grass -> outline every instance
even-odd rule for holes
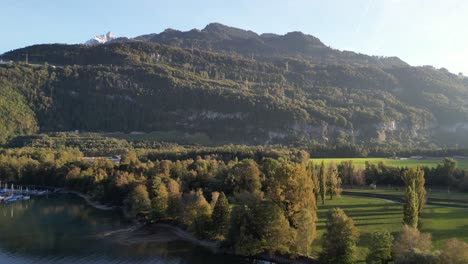
[[[319,221],[317,225],[317,230],[318,236],[314,243],[314,254],[320,253],[320,238],[324,232],[327,213],[331,208],[339,207],[343,209],[347,215],[351,217],[360,231],[360,239],[357,252],[358,259],[361,261],[365,260],[370,242],[369,239],[371,233],[378,231],[388,230],[395,235],[400,231],[403,216],[402,205],[388,202],[384,200],[379,199],[348,196],[343,196],[330,200],[326,200],[325,206],[319,205],[318,214]],[[455,238],[468,242],[468,210],[466,209],[459,209],[427,206],[423,211],[422,216],[423,225],[421,231],[432,233],[434,244],[436,248],[441,246],[446,239]]]
[[[430,198],[454,200],[453,203],[459,203],[464,202],[468,204],[468,193],[458,192],[450,192],[450,193],[445,190],[433,190],[427,189],[427,197]],[[378,189],[374,190],[368,189],[345,189],[345,191],[350,192],[363,192],[375,194],[386,194],[404,196],[404,187],[399,187],[398,190],[394,189]]]
[[[368,161],[371,163],[376,164],[382,161],[387,165],[398,167],[415,167],[420,166],[435,167],[441,163],[441,159],[415,159],[399,160],[384,158],[327,158],[323,159],[311,159],[315,162],[320,163],[323,161],[327,163],[333,162],[337,164],[341,163],[343,161],[352,160],[355,166],[358,168],[365,169],[365,162]],[[457,164],[459,168],[464,169],[468,169],[468,160],[457,160]]]

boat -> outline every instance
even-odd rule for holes
[[[10,197],[6,197],[4,200],[4,202],[9,203],[17,201],[17,197],[13,196],[8,196]]]

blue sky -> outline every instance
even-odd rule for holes
[[[283,34],[292,31],[299,31],[316,36],[329,46],[342,50],[351,50],[372,55],[397,56],[413,65],[433,65],[437,67],[445,67],[454,73],[463,72],[468,76],[468,1],[462,0],[330,0],[238,0],[234,1],[212,0],[187,1],[181,0],[41,0],[0,0],[0,13],[2,24],[0,28],[0,53],[13,49],[39,43],[81,43],[96,35],[111,31],[117,36],[133,37],[144,34],[160,32],[167,28],[186,30],[205,27],[209,22],[217,22],[262,33],[270,32]]]

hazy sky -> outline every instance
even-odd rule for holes
[[[329,46],[342,50],[351,50],[372,55],[398,56],[412,65],[433,65],[437,67],[445,67],[456,73],[461,71],[468,75],[468,1],[464,0],[309,0],[202,0],[193,1],[171,0],[0,0],[0,15],[2,23],[0,27],[0,53],[13,49],[39,43],[81,43],[96,35],[111,31],[117,36],[133,37],[144,34],[160,32],[168,27],[181,30],[200,29],[210,22],[217,22],[262,33],[270,32],[283,34],[290,31],[299,31],[316,36]]]

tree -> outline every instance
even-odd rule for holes
[[[223,240],[228,233],[230,225],[230,219],[231,209],[228,201],[224,193],[220,193],[220,194],[215,204],[212,215],[212,219],[213,237],[219,240]]]
[[[318,176],[319,180],[319,190],[322,202],[322,205],[326,204],[325,203],[325,198],[327,191],[327,174],[325,170],[325,165],[323,160],[322,163],[321,163]]]
[[[124,203],[126,208],[131,215],[135,216],[150,209],[151,203],[150,199],[149,198],[149,194],[145,185],[140,184],[135,187],[128,195]]]
[[[253,256],[264,252],[273,253],[277,252],[282,253],[288,253],[293,242],[294,237],[294,233],[289,224],[280,207],[270,201],[263,201],[253,205],[241,204],[235,207],[232,214],[231,228],[229,234],[229,241],[232,246],[235,253],[240,255]]]
[[[166,211],[166,213],[168,217],[177,218],[180,216],[180,212],[182,209],[181,197],[180,186],[178,182],[174,180],[169,178],[166,183],[167,187],[168,195],[168,205]]]
[[[152,180],[152,185],[151,189],[153,198],[151,200],[152,209],[152,213],[154,218],[161,218],[165,216],[168,205],[169,194],[165,185],[162,181],[160,177],[154,177]]]
[[[303,255],[311,255],[312,243],[316,236],[316,217],[312,214],[310,210],[304,209],[300,211],[295,220],[296,224],[296,236],[293,251],[299,253]]]
[[[415,190],[417,195],[418,205],[418,215],[419,217],[426,203],[426,197],[425,182],[424,171],[419,168],[418,168],[412,173],[414,173],[415,181]]]
[[[406,187],[405,198],[404,210],[403,214],[404,214],[403,220],[404,224],[405,224],[414,228],[418,228],[418,209],[419,205],[416,190],[416,179],[415,177],[416,173],[415,169],[410,169],[403,172],[402,178],[405,183]]]
[[[314,189],[313,190],[316,202],[316,204],[320,193],[320,183],[318,177],[318,172],[315,165],[312,160],[309,160],[306,167],[307,172],[307,176],[311,179],[314,185]]]
[[[280,162],[274,159],[270,158],[264,158],[262,162],[262,171],[266,178],[267,179],[273,178],[275,176],[277,169],[281,166]]]
[[[437,174],[445,176],[447,187],[448,192],[450,191],[450,187],[452,183],[452,182],[456,181],[454,176],[457,166],[457,161],[451,158],[444,158],[442,162],[442,165],[439,165],[437,169],[440,172]]]
[[[369,249],[371,253],[367,256],[366,263],[371,264],[388,264],[391,259],[392,248],[392,244],[394,239],[392,235],[387,231],[381,232],[375,232],[371,234],[370,242],[371,241]]]
[[[420,231],[413,227],[404,224],[402,230],[394,243],[392,251],[395,261],[402,261],[407,258],[413,258],[414,253],[424,255],[429,255],[432,250],[432,242],[431,235],[427,233],[420,233]]]
[[[238,192],[246,191],[251,192],[259,192],[262,186],[261,179],[260,171],[257,164],[254,160],[250,159],[244,159],[233,167],[230,172],[226,178],[225,183],[227,185],[227,189],[231,191]]]
[[[328,213],[325,233],[323,236],[323,250],[320,256],[321,263],[338,264],[343,264],[354,263],[354,252],[359,236],[359,231],[354,225],[353,220],[346,215],[342,209],[336,208]]]
[[[183,200],[182,207],[183,205],[182,215],[181,219],[191,232],[195,233],[199,237],[208,237],[209,226],[211,219],[212,210],[210,204],[206,200],[201,190],[195,191],[197,192],[192,191],[189,193],[183,195]]]
[[[352,160],[347,160],[349,161],[342,161],[339,170],[340,168],[340,173],[342,177],[341,177],[345,184],[349,184],[352,190],[352,187],[353,189],[355,171],[355,167]]]
[[[275,177],[271,179],[267,182],[267,189],[266,196],[282,208],[290,223],[295,227],[295,216],[303,209],[309,210],[315,219],[316,217],[316,204],[315,197],[313,193],[314,188],[312,179],[307,176],[304,164],[291,163],[287,162],[283,162],[277,170]]]
[[[327,192],[329,195],[331,200],[333,200],[333,196],[337,196],[341,194],[341,180],[338,175],[338,172],[336,164],[332,162],[329,165],[327,176],[326,186],[327,188]]]
[[[443,247],[441,251],[440,259],[440,263],[449,264],[464,264],[468,263],[468,243],[454,239],[450,239],[445,242]]]

